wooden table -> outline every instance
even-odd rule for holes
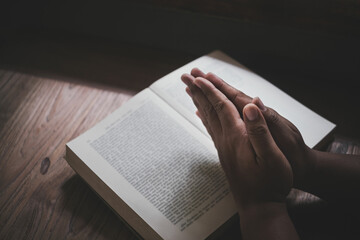
[[[102,239],[113,239],[117,238],[134,239],[134,235],[130,231],[80,178],[69,166],[64,158],[66,143],[92,126],[126,101],[131,95],[125,92],[112,92],[69,83],[34,77],[14,72],[0,71],[1,120],[0,173],[0,239],[58,239],[62,238],[79,239],[97,238]]]
[[[106,90],[68,82],[43,78],[11,71],[0,70],[0,217],[0,239],[137,239],[131,231],[68,165],[64,158],[66,143],[88,129],[124,103],[132,96],[133,92],[118,89]],[[346,211],[341,207],[328,206],[320,203],[310,195],[293,191],[290,201],[290,213],[300,234],[306,239],[338,239],[342,237],[360,237],[357,227],[360,222],[359,214]],[[221,239],[238,239],[240,235],[238,224],[234,224]]]

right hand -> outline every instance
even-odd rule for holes
[[[237,109],[229,99],[211,83],[205,79],[198,78],[194,81],[183,80],[189,87],[192,98],[198,109],[200,117],[212,138],[218,153],[221,164],[228,179],[230,187],[240,212],[246,211],[247,207],[268,205],[274,203],[281,204],[285,204],[286,197],[292,187],[293,179],[293,174],[289,163],[274,141],[269,131],[265,120],[257,106],[253,104],[249,104],[245,107],[243,112],[246,117],[242,119]]]
[[[300,132],[292,123],[283,117],[274,110],[272,108],[266,107],[258,97],[252,98],[229,85],[219,77],[212,73],[205,74],[197,68],[193,68],[190,75],[184,75],[184,77],[194,78],[199,77],[207,79],[229,99],[232,101],[240,113],[242,113],[245,106],[250,103],[257,105],[261,111],[268,125],[270,132],[279,148],[284,154],[290,163],[294,174],[294,187],[301,189],[307,188],[305,186],[309,184],[307,181],[307,176],[314,170],[315,162],[314,151],[305,144]]]

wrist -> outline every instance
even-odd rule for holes
[[[248,206],[241,206],[239,210],[240,220],[240,225],[243,239],[266,239],[270,240],[275,239],[299,239],[294,226],[288,214],[285,202],[263,202],[265,203],[246,205]]]
[[[316,178],[318,165],[319,163],[319,154],[320,152],[311,148],[307,147],[304,162],[306,162],[306,166],[301,175],[298,179],[294,185],[295,188],[308,192],[310,191],[311,187],[314,182]]]
[[[313,181],[317,167],[318,163],[318,156],[317,151],[306,146],[304,153],[302,156],[303,165],[300,169],[300,171],[294,172],[294,184],[294,188],[300,189],[301,190],[306,191],[308,187]]]

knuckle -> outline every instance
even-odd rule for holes
[[[225,105],[225,102],[221,101],[219,101],[215,103],[214,106],[213,106],[216,112],[220,112],[224,109]]]
[[[249,128],[248,129],[247,131],[248,135],[255,136],[259,136],[266,135],[268,133],[268,129],[265,126],[261,125],[255,125],[257,126],[253,126]]]
[[[279,122],[280,120],[279,114],[274,110],[272,109],[270,109],[268,116],[268,121],[272,122],[270,123],[275,123],[275,124]]]
[[[238,91],[237,90],[234,96],[232,96],[231,101],[235,103],[241,96],[241,93]]]
[[[217,81],[216,85],[217,83],[217,88],[219,89],[223,89],[224,87],[225,82],[221,79],[218,81]]]
[[[240,104],[240,106],[244,106],[244,105],[249,103],[251,102],[251,98],[246,95],[242,92],[238,90],[237,90],[235,94],[232,96],[231,101],[235,104]]]
[[[203,109],[204,109],[205,117],[208,118],[210,118],[208,117],[212,114],[213,108],[210,104],[206,104]]]

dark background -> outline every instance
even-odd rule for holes
[[[224,0],[193,1],[187,0],[173,1],[167,0],[99,1],[93,0],[57,1],[36,0],[32,1],[19,0],[15,1],[2,1],[0,8],[0,67],[47,77],[86,82],[91,84],[130,89],[135,92],[144,88],[160,77],[193,59],[216,49],[222,50],[265,78],[307,106],[338,125],[337,134],[355,138],[360,138],[359,124],[360,120],[359,114],[360,38],[360,1],[310,1]]]

